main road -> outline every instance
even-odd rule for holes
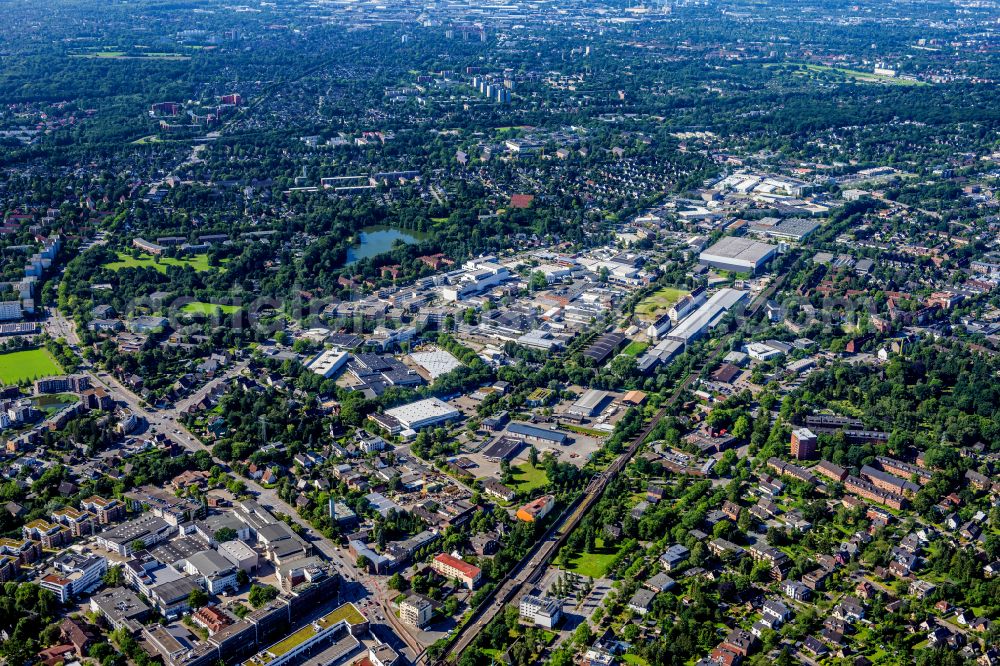
[[[205,397],[213,387],[244,372],[248,366],[247,360],[233,365],[198,391],[168,409],[154,409],[111,374],[94,368],[80,353],[80,340],[73,323],[55,309],[49,308],[45,327],[53,337],[65,339],[80,358],[82,372],[87,375],[95,386],[102,387],[118,402],[125,405],[139,418],[144,419],[152,431],[162,433],[191,452],[204,451],[210,454],[214,463],[230,473],[230,465],[213,455],[210,448],[186,428],[179,417],[187,406]],[[422,646],[405,629],[392,611],[389,595],[378,578],[358,571],[347,553],[304,520],[295,509],[281,498],[275,489],[265,487],[248,478],[241,479],[263,508],[284,514],[302,528],[315,549],[334,564],[345,583],[346,599],[353,601],[371,597],[374,602],[360,601],[369,613],[376,612],[378,618],[386,621],[390,639],[400,639],[415,657],[422,652]],[[372,604],[377,604],[378,608],[367,608]]]

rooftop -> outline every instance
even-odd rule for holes
[[[282,656],[315,636],[319,633],[341,622],[346,622],[352,625],[362,624],[367,621],[357,608],[350,602],[339,607],[328,614],[311,622],[262,651],[246,663],[251,664],[268,664],[272,659]]]
[[[730,236],[721,239],[702,253],[702,255],[753,262],[759,262],[775,251],[777,247],[773,245],[741,237]]]

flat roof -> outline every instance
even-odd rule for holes
[[[507,428],[507,432],[542,439],[563,443],[569,437],[564,433],[523,423],[510,423]]]
[[[574,406],[586,409],[594,409],[607,399],[609,395],[607,391],[595,389],[587,389],[574,404]]]
[[[501,437],[490,445],[483,451],[483,455],[488,459],[494,458],[499,460],[510,459],[516,456],[517,454],[524,445],[523,441],[517,439],[506,437]]]
[[[612,331],[601,336],[587,347],[583,352],[583,355],[598,363],[604,360],[627,339],[623,333],[616,331]]]
[[[395,418],[405,427],[412,428],[414,423],[419,425],[430,421],[434,422],[457,417],[460,412],[438,398],[433,397],[384,411],[384,413]]]
[[[745,298],[750,292],[725,288],[715,294],[697,310],[681,321],[668,335],[669,339],[686,342],[698,336],[720,316],[731,309]]]
[[[351,603],[347,603],[332,611],[328,614],[308,624],[263,650],[250,660],[245,663],[250,664],[264,664],[287,653],[315,636],[322,631],[340,622],[344,621],[352,625],[362,624],[367,621],[357,608]]]
[[[789,218],[779,222],[773,226],[761,225],[751,225],[751,229],[755,232],[763,233],[777,237],[787,237],[797,239],[802,239],[809,235],[820,226],[820,222],[816,220],[803,218]]]
[[[777,250],[777,246],[741,237],[732,236],[723,238],[700,254],[700,259],[718,259],[752,263],[755,265],[767,258]]]
[[[418,365],[425,369],[433,380],[464,365],[449,352],[442,350],[432,350],[434,351],[416,352],[410,354],[410,358]]]

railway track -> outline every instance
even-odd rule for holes
[[[484,627],[501,611],[504,606],[524,591],[537,583],[555,554],[583,518],[601,497],[609,482],[619,474],[638,451],[649,435],[666,414],[667,409],[675,404],[700,375],[726,352],[727,346],[720,343],[704,361],[689,372],[646,426],[633,440],[626,451],[619,456],[603,471],[592,479],[581,497],[568,507],[533,549],[508,574],[500,585],[489,595],[455,636],[447,652],[437,661],[438,665],[455,664],[463,651],[469,647]],[[746,310],[747,317],[755,317],[766,302],[784,283],[783,275],[757,297]]]

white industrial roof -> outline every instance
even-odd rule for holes
[[[773,253],[777,248],[776,246],[746,238],[733,236],[723,238],[700,254],[701,258],[706,259],[710,258],[714,259],[733,260],[743,262],[750,262],[755,264]]]
[[[715,294],[697,310],[681,321],[669,334],[669,338],[686,342],[699,335],[719,317],[733,307],[748,295],[748,291],[725,288]]]
[[[346,361],[347,352],[335,350],[326,350],[309,363],[308,369],[320,375],[327,376],[336,369],[338,365]]]
[[[385,414],[396,418],[404,427],[413,428],[415,424],[419,425],[428,422],[438,421],[453,418],[460,413],[439,398],[431,398],[421,400],[402,406],[386,410]]]
[[[462,363],[457,360],[453,355],[446,351],[437,349],[432,351],[411,353],[410,356],[412,360],[428,372],[432,380],[436,379],[440,376],[452,371],[462,366]]]

